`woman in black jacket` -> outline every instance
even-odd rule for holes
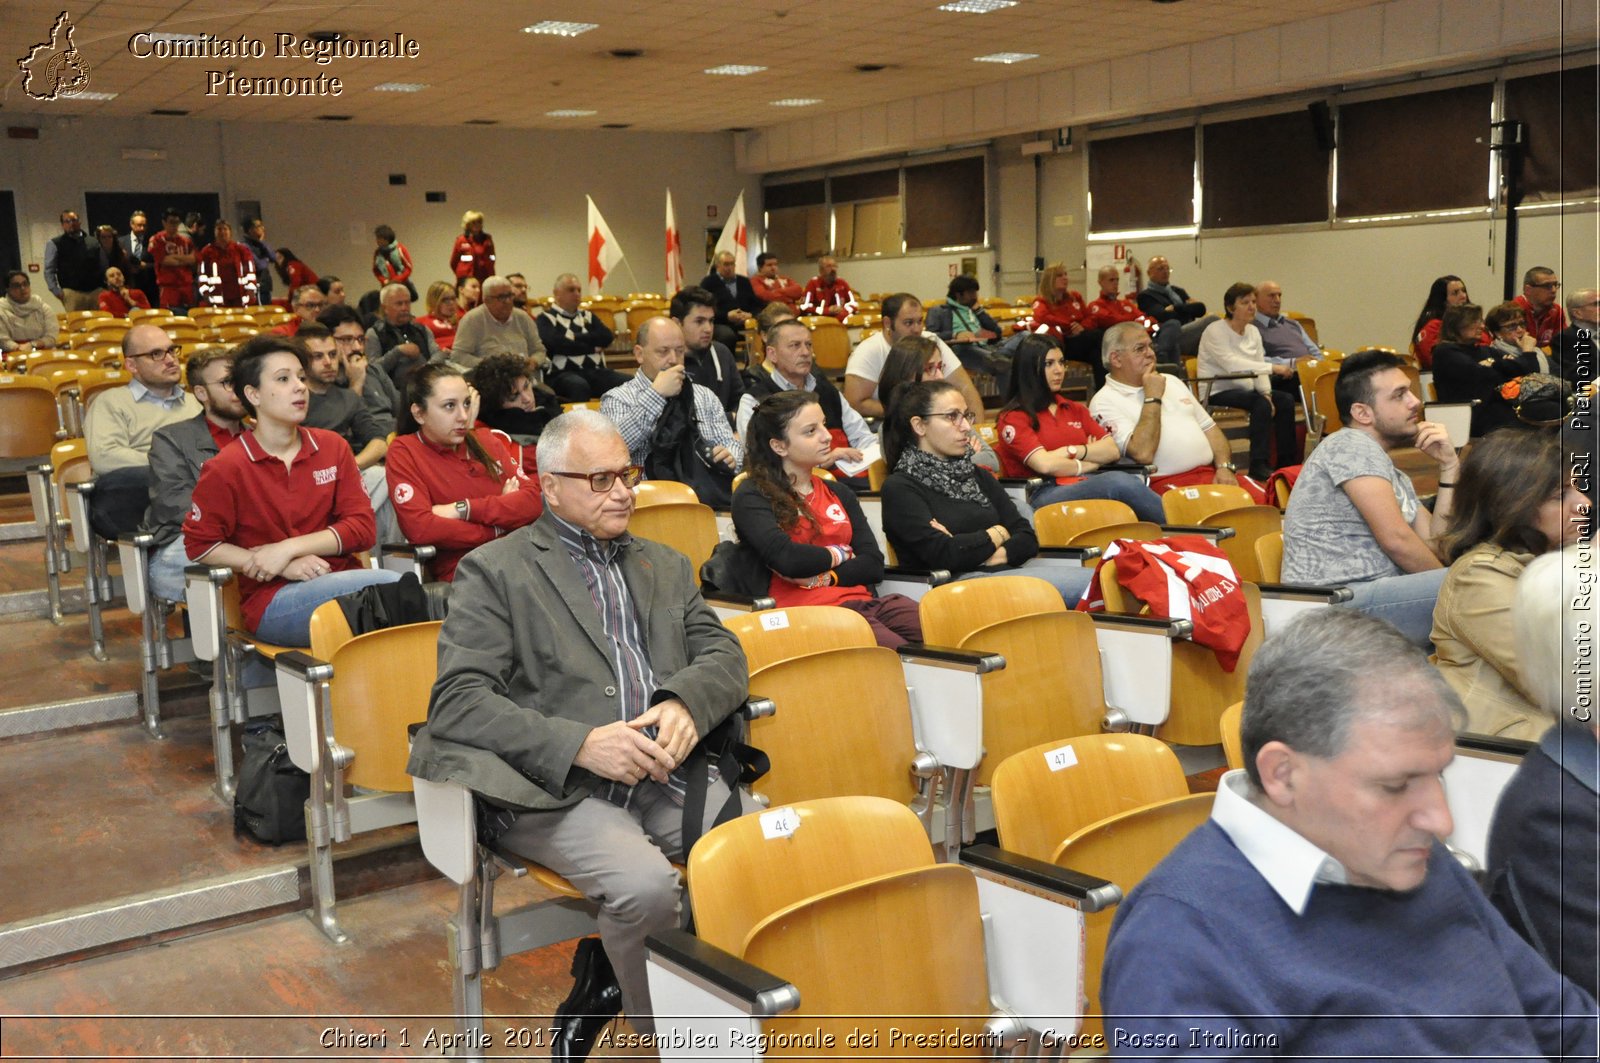
[[[754,551],[772,572],[769,593],[779,607],[806,605],[838,605],[864,615],[879,644],[892,649],[922,639],[917,602],[898,594],[875,597],[871,586],[883,578],[885,564],[875,536],[851,490],[842,483],[821,479],[814,470],[833,447],[822,408],[814,392],[791,390],[772,394],[757,405],[746,428],[745,478],[734,493],[731,512],[740,543]]]
[[[993,475],[967,461],[970,444],[967,430],[973,422],[960,391],[946,381],[926,381],[899,388],[886,418],[882,445],[890,473],[882,490],[885,532],[900,564],[915,568],[949,570],[961,579],[1014,571],[1038,554],[1038,540],[1028,519],[1023,517]],[[1030,569],[1025,574],[1042,578],[1056,586],[1070,606],[1080,598],[1093,572],[1087,568],[1051,565]]]
[[[1498,428],[1519,423],[1515,411],[1499,391],[1504,383],[1528,372],[1520,354],[1489,346],[1479,346],[1478,339],[1483,329],[1483,311],[1475,304],[1469,303],[1447,309],[1442,319],[1439,342],[1433,349],[1433,379],[1439,403],[1461,403],[1480,400],[1471,413],[1470,437],[1479,438]]]

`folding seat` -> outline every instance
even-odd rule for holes
[[[830,1057],[937,1055],[946,1058],[1002,1058],[1020,1051],[1053,1055],[1072,1043],[1077,1032],[1082,966],[1079,944],[1084,914],[1114,901],[1115,893],[1099,882],[1026,861],[1024,865],[987,845],[963,852],[961,864],[937,864],[913,814],[894,802],[873,798],[836,798],[804,802],[726,823],[707,834],[689,856],[688,889],[696,914],[698,936],[675,930],[650,937],[647,962],[660,1056],[663,1060],[778,1056]]]
[[[152,534],[141,532],[118,539],[117,545],[127,605],[130,611],[141,619],[140,647],[141,677],[140,703],[143,726],[152,738],[162,738],[158,675],[160,671],[198,660],[191,637],[172,638],[168,629],[170,617],[184,607],[184,601],[167,601],[154,594],[150,573],[151,559],[157,548]]]
[[[1210,792],[1156,801],[1091,824],[1063,841],[1052,856],[1054,865],[1115,884],[1118,901],[1127,896],[1185,837],[1209,818],[1216,796]],[[1084,955],[1084,1036],[1091,1036],[1101,1028],[1098,992],[1102,966],[1115,912],[1107,906],[1085,916]]]
[[[698,503],[699,499],[691,485],[669,480],[642,480],[634,490],[636,510],[665,503]]]
[[[1218,541],[1218,546],[1226,553],[1236,572],[1242,580],[1259,584],[1265,580],[1255,553],[1256,543],[1264,536],[1282,532],[1283,512],[1275,506],[1247,504],[1236,508],[1228,508],[1208,514],[1198,522],[1205,526],[1221,529],[1230,529],[1235,533]]]
[[[1222,741],[1227,766],[1231,771],[1246,767],[1242,748],[1241,733],[1241,724],[1243,701],[1236,702],[1225,709],[1219,721]]]
[[[851,351],[850,339],[845,325],[833,318],[824,316],[802,318],[812,335],[816,366],[833,379],[841,379]]]
[[[410,726],[425,721],[436,673],[440,621],[401,625],[352,637],[338,601],[320,605],[312,617],[314,641],[336,646],[325,660],[296,650],[278,654],[274,660],[287,750],[292,762],[312,776],[306,818],[312,901],[308,917],[335,944],[347,940],[335,917],[332,845],[349,841],[353,835],[417,820],[412,781],[406,770]]]
[[[1254,506],[1254,499],[1242,486],[1222,484],[1210,484],[1175,488],[1162,494],[1162,504],[1168,523],[1175,525],[1202,525],[1206,518],[1219,511]]]

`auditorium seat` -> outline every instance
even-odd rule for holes
[[[1061,843],[1052,860],[1057,866],[1112,882],[1125,898],[1185,837],[1209,818],[1216,796],[1210,792],[1157,801],[1088,826]],[[1099,1030],[1101,1010],[1098,995],[1101,970],[1115,912],[1109,909],[1086,914],[1084,942],[1085,1003],[1084,1034]]]
[[[1005,758],[994,771],[991,784],[996,826],[1001,846],[1007,851],[1049,862],[1063,841],[1093,823],[1152,802],[1185,796],[1190,792],[1182,766],[1170,747],[1155,738],[1134,734],[1096,734],[1055,739],[1017,752]]]
[[[174,640],[168,630],[169,618],[185,605],[182,601],[170,602],[155,597],[150,580],[151,559],[156,548],[153,534],[141,532],[121,538],[117,544],[128,610],[141,619],[140,644],[141,684],[139,699],[142,724],[152,738],[163,738],[158,677],[160,671],[197,660],[192,639],[188,635]]]
[[[1215,512],[1203,518],[1201,522],[1207,526],[1232,529],[1235,534],[1219,541],[1217,545],[1225,552],[1241,580],[1259,584],[1265,579],[1256,555],[1256,543],[1265,536],[1276,533],[1281,534],[1283,514],[1276,506],[1256,505],[1245,505]]]
[[[440,621],[401,625],[352,637],[337,600],[320,605],[312,616],[313,634],[322,646],[337,643],[325,659],[295,650],[277,654],[275,662],[286,747],[292,762],[311,776],[310,796],[305,807],[312,902],[307,916],[335,944],[348,940],[335,915],[332,845],[349,841],[351,835],[416,821],[411,775],[406,774],[409,726],[426,720],[436,671]],[[318,636],[318,628],[341,629],[345,640]]]
[[[1277,532],[1265,534],[1257,540],[1254,547],[1260,572],[1266,583],[1281,583],[1281,575],[1283,552],[1283,534],[1281,530]]]
[[[642,480],[634,489],[636,510],[665,503],[698,503],[699,499],[693,488],[689,484],[668,480]]]
[[[949,1053],[956,1042],[962,1058],[1003,1058],[1031,1043],[1031,1052],[1054,1054],[1076,1029],[1082,966],[1078,945],[1084,912],[1095,910],[1115,896],[1103,883],[1039,865],[1022,866],[987,845],[962,853],[962,865],[936,864],[914,816],[893,802],[869,798],[837,798],[797,804],[724,824],[708,833],[689,856],[688,889],[697,918],[698,937],[674,930],[651,936],[647,963],[661,1059],[895,1056]],[[916,1037],[935,1037],[936,1048],[917,1051]],[[785,1045],[782,1040],[803,1035],[812,1042]],[[1061,1040],[1044,1042],[1047,1030]]]
[[[1241,733],[1241,721],[1244,702],[1240,701],[1229,706],[1223,713],[1219,721],[1224,752],[1228,769],[1234,770],[1246,767],[1242,746]]]
[[[1211,515],[1219,511],[1255,505],[1254,499],[1245,488],[1230,484],[1205,484],[1173,488],[1162,495],[1162,504],[1168,525],[1201,525]]]

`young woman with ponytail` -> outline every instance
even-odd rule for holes
[[[460,558],[473,548],[535,521],[543,509],[538,479],[521,476],[503,442],[486,429],[473,429],[478,399],[458,369],[435,362],[414,371],[408,382],[409,405],[387,455],[387,476],[392,504],[402,532],[411,544],[435,546],[434,579],[450,581]]]

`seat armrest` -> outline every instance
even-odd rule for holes
[[[323,751],[321,687],[333,676],[333,666],[302,651],[281,653],[273,660],[286,746],[292,762],[303,771],[316,777]],[[312,799],[321,798],[314,785]]]
[[[646,940],[647,952],[652,961],[673,967],[682,974],[715,987],[724,999],[742,1004],[751,1016],[770,1017],[794,1010],[800,1003],[798,990],[786,980],[745,961],[680,929],[674,928],[650,935]]]
[[[770,610],[776,607],[775,600],[768,596],[756,596],[744,595],[722,590],[714,590],[703,594],[704,601],[720,615]]]
[[[1040,546],[1036,556],[1041,559],[1050,560],[1068,561],[1080,564],[1084,561],[1096,559],[1102,555],[1102,548],[1097,546]]]
[[[1071,900],[1082,911],[1088,913],[1104,910],[1120,902],[1123,893],[1119,887],[1108,881],[986,844],[963,847],[959,859],[960,863],[993,878],[1008,879],[1022,887]]]
[[[1147,480],[1156,473],[1157,466],[1137,462],[1124,458],[1119,458],[1118,460],[1100,465],[1099,468],[1088,474],[1091,477],[1101,472],[1125,472],[1143,477]]]
[[[1346,586],[1299,585],[1280,583],[1259,583],[1257,586],[1263,599],[1271,598],[1280,599],[1314,601],[1326,604],[1338,604],[1350,601],[1353,596],[1353,590]]]
[[[1256,372],[1234,372],[1230,373],[1211,374],[1195,377],[1196,382],[1205,382],[1219,380],[1252,380],[1267,374]]]
[[[420,845],[427,860],[447,878],[459,885],[472,881],[477,872],[475,816],[471,791],[458,783],[444,783],[413,777]]]
[[[919,643],[905,643],[896,650],[903,662],[927,663],[931,665],[968,671],[981,675],[1003,669],[1006,664],[1004,657],[993,653],[936,646]]]
[[[66,507],[71,529],[73,548],[80,553],[87,554],[91,547],[92,530],[90,524],[89,511],[96,488],[96,482],[92,479],[66,484]]]
[[[1162,531],[1168,535],[1193,535],[1218,541],[1236,536],[1236,529],[1229,527],[1215,527],[1203,525],[1191,525],[1161,524]]]
[[[1090,613],[1090,618],[1095,624],[1097,629],[1124,629],[1141,634],[1161,636],[1171,640],[1193,638],[1193,621],[1162,616],[1107,613]]]
[[[379,546],[379,558],[375,566],[390,571],[414,574],[420,582],[427,582],[430,576],[429,567],[437,555],[437,548],[430,544],[413,544],[408,542],[398,541]]]
[[[202,660],[215,661],[219,658],[226,635],[226,622],[220,588],[234,577],[233,569],[223,566],[212,566],[201,563],[185,566],[186,605],[190,616],[193,645],[197,657]]]
[[[996,477],[1002,487],[1010,489],[1021,489],[1026,492],[1038,488],[1043,482],[1042,477]]]
[[[736,711],[745,721],[774,716],[776,712],[775,702],[768,698],[756,697],[750,697]]]
[[[947,570],[930,570],[898,565],[885,565],[884,570],[884,579],[889,580],[923,582],[930,586],[937,586],[952,581],[952,573]]]
[[[1103,613],[1091,613],[1100,660],[1104,700],[1108,710],[1102,726],[1109,731],[1123,731],[1130,725],[1158,725],[1165,722],[1170,712],[1172,689],[1172,640],[1192,638],[1193,626],[1191,621],[1166,617]]]
[[[422,561],[432,561],[437,555],[437,548],[430,544],[413,544],[408,542],[398,541],[381,544],[380,548],[383,553],[413,558]]]
[[[118,557],[123,569],[125,595],[128,608],[134,615],[142,615],[149,604],[150,557],[154,547],[154,534],[147,531],[120,536],[116,543]]]

